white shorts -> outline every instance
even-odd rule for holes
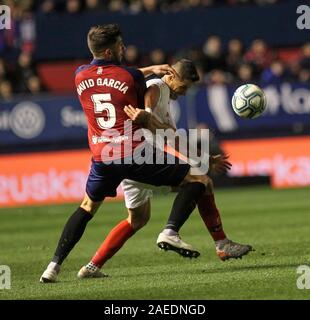
[[[125,206],[129,209],[133,209],[138,207],[144,204],[153,196],[153,192],[152,190],[147,188],[148,185],[142,183],[127,179],[126,179],[122,181],[121,185],[123,189],[125,201]]]

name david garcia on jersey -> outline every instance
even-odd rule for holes
[[[122,82],[111,78],[98,78],[94,79],[90,78],[91,79],[86,79],[80,82],[77,87],[77,91],[78,95],[81,95],[85,89],[93,87],[96,85],[97,86],[101,86],[112,87],[120,91],[121,93],[126,94],[127,91],[129,87],[128,86],[126,82]]]

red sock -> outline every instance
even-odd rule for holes
[[[218,210],[215,203],[214,194],[209,195],[205,194],[199,199],[198,204],[198,209],[201,216],[214,241],[216,241],[221,240],[226,238],[226,236],[223,230],[222,224],[219,211]]]
[[[97,267],[101,268],[103,264],[117,252],[130,237],[134,234],[134,230],[127,220],[123,220],[116,226],[112,229],[91,260]]]

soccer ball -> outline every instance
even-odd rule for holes
[[[259,117],[264,111],[266,107],[266,97],[262,89],[256,85],[252,84],[246,84],[237,88],[232,98],[232,106],[235,113],[239,116],[243,118],[253,119]]]

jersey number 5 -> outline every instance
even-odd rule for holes
[[[115,125],[116,121],[116,113],[114,105],[106,101],[111,101],[111,94],[107,93],[108,94],[92,94],[91,98],[94,104],[94,110],[95,114],[101,113],[104,111],[108,112],[106,117],[107,119],[106,121],[104,117],[100,117],[96,118],[98,126],[102,129],[106,129],[111,128]]]

